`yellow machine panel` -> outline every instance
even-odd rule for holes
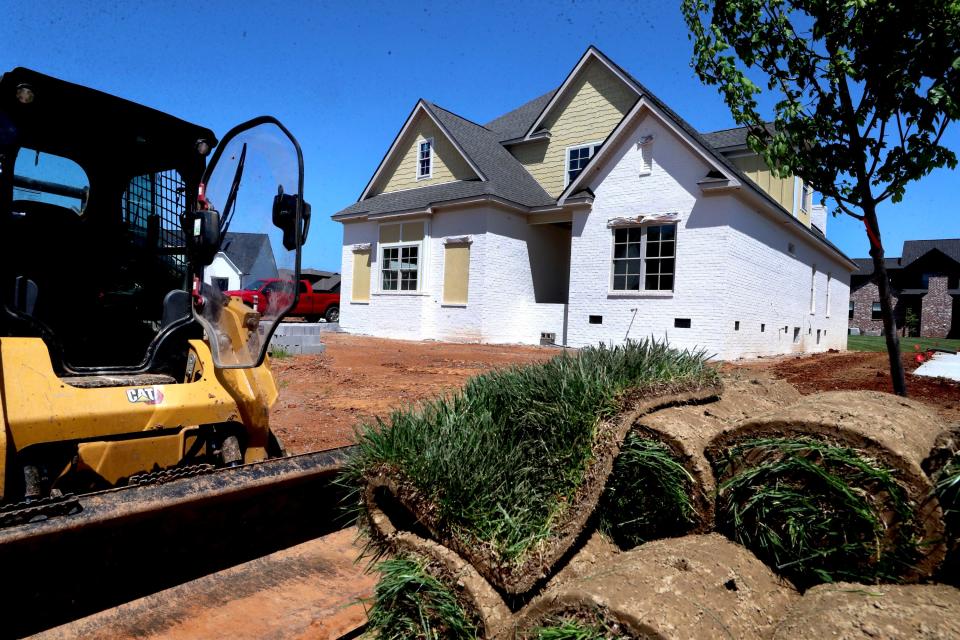
[[[277,399],[277,389],[267,362],[257,368],[216,370],[208,345],[200,340],[189,341],[199,373],[193,381],[174,384],[96,388],[76,388],[54,373],[47,348],[40,338],[0,338],[0,387],[3,391],[3,419],[7,426],[0,434],[0,447],[23,451],[31,447],[61,442],[77,442],[76,468],[92,471],[106,481],[113,483],[137,473],[167,468],[178,463],[190,446],[190,430],[198,425],[243,424],[248,439],[243,461],[250,462],[265,459],[269,430],[269,411]],[[110,441],[111,436],[124,438]]]

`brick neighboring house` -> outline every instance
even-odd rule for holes
[[[895,317],[898,330],[903,335],[917,335],[921,337],[960,338],[960,238],[949,239],[905,241],[901,258],[886,258],[886,267],[891,283]],[[873,275],[874,268],[872,258],[855,259],[860,269],[852,274],[850,288],[849,327],[867,335],[882,335],[882,324],[878,288]],[[917,326],[907,328],[906,323],[908,309],[918,318]]]

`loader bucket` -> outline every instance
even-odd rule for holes
[[[0,565],[3,569],[2,605],[6,613],[0,632],[1,637],[22,637],[336,531],[349,525],[341,504],[345,494],[334,482],[351,447],[346,447],[265,461],[154,484],[115,489],[79,496],[79,512],[0,529]]]

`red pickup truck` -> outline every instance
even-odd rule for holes
[[[297,303],[288,316],[301,317],[310,322],[315,322],[322,318],[329,322],[338,322],[340,297],[339,292],[318,292],[313,290],[309,281],[302,279],[299,283],[299,295]],[[245,289],[224,292],[228,295],[242,298],[245,303],[262,313],[269,306],[268,301],[273,296],[289,295],[289,281],[272,278],[259,280],[252,283]]]

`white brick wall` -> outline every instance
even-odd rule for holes
[[[529,236],[540,233],[527,225],[525,218],[491,207],[472,207],[457,211],[442,211],[431,216],[423,259],[421,292],[416,295],[379,292],[378,224],[373,222],[344,223],[340,325],[345,330],[355,333],[406,339],[433,339],[454,341],[537,344],[541,331],[553,331],[561,340],[563,320],[563,304],[536,304],[533,271],[529,259],[528,244]],[[442,304],[444,237],[471,235],[468,301],[466,306],[451,306]],[[368,243],[372,245],[371,294],[369,303],[355,303],[350,300],[353,278],[353,244]]]
[[[780,353],[846,348],[844,313],[847,303],[849,271],[787,229],[783,222],[751,210],[745,202],[735,195],[703,196],[697,183],[709,170],[707,163],[660,123],[649,117],[640,120],[614,151],[614,158],[589,182],[596,196],[591,211],[575,215],[572,244],[568,329],[568,345],[579,346],[649,336],[665,338],[678,347],[702,348],[722,359]],[[625,296],[608,292],[612,236],[608,219],[647,213],[679,213],[675,291],[665,296],[637,294]],[[653,169],[650,175],[640,176],[639,139],[653,134]],[[817,314],[809,314],[810,263],[818,264]],[[831,318],[824,317],[826,272],[831,272]],[[675,318],[690,318],[690,329],[674,328]],[[792,343],[793,326],[801,327],[799,344]],[[787,255],[787,242],[797,245],[797,257]],[[602,315],[602,324],[589,324],[590,315]],[[816,330],[821,329],[820,344],[816,343]],[[788,336],[783,336],[783,327],[789,325]]]

